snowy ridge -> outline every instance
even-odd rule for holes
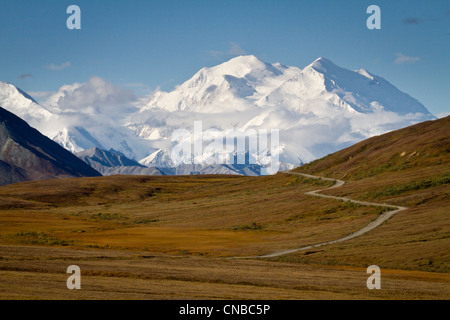
[[[21,90],[17,88],[13,85],[5,82],[0,82],[0,106],[18,116],[29,123],[32,127],[40,127],[40,124],[50,120],[53,114],[43,107],[38,104],[33,98]]]
[[[175,167],[175,166],[169,154],[167,154],[164,150],[160,149],[159,149],[147,157],[139,161],[140,164],[149,167],[155,167],[157,166],[161,168],[168,168]]]

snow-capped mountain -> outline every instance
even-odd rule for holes
[[[243,111],[257,107],[257,99],[269,90],[278,86],[295,74],[300,69],[294,68],[286,68],[280,65],[271,65],[263,62],[253,56],[240,56],[220,65],[210,68],[203,68],[192,77],[173,91],[169,93],[160,91],[155,93],[149,100],[147,104],[142,110],[154,108],[163,109],[167,111],[185,111],[216,114],[225,112],[236,111]]]
[[[164,173],[156,167],[149,168],[133,160],[129,159],[121,153],[113,150],[109,151],[106,151],[96,147],[90,149],[75,153],[75,155],[103,175],[115,175],[119,174],[138,175],[163,175]]]
[[[326,102],[328,109],[340,111],[367,113],[381,110],[395,112],[400,114],[415,113],[430,114],[419,101],[400,91],[382,78],[371,74],[364,69],[352,71],[339,67],[326,58],[320,58],[302,70],[295,67],[287,67],[280,64],[266,64],[254,56],[240,56],[215,67],[202,69],[190,79],[171,92],[156,92],[149,100],[142,110],[157,108],[169,111],[187,111],[205,113],[220,113],[232,111],[242,111],[254,109],[285,108],[294,112],[306,113],[311,112],[319,115],[326,111],[316,107],[319,102]]]
[[[175,166],[170,155],[165,151],[161,149],[159,149],[147,157],[139,161],[140,164],[149,167],[155,167],[157,166],[161,168],[170,168]]]
[[[0,106],[16,115],[34,127],[42,127],[43,124],[51,120],[53,114],[45,108],[41,106],[29,95],[13,85],[5,82],[0,82]]]
[[[65,127],[56,134],[53,138],[54,141],[58,143],[65,148],[73,153],[80,152],[91,149],[93,144],[95,148],[99,148],[103,149],[104,147],[87,131],[84,128],[75,126],[69,129]]]
[[[156,136],[161,140],[168,140],[168,128],[182,127],[192,131],[194,121],[202,120],[204,129],[211,128],[222,130],[239,128],[243,130],[280,129],[280,155],[283,162],[294,164],[310,161],[368,137],[425,120],[435,118],[420,102],[399,90],[387,81],[363,69],[354,71],[341,68],[326,58],[320,58],[303,69],[295,67],[288,67],[278,63],[270,64],[263,62],[254,56],[240,56],[214,67],[201,69],[193,77],[170,92],[159,91],[153,94],[137,113],[130,118],[129,127],[140,129],[135,131],[141,138],[152,140]]]
[[[401,91],[384,79],[363,69],[353,71],[339,67],[328,59],[320,58],[304,68],[290,67],[278,63],[268,64],[251,55],[237,57],[214,67],[203,68],[191,78],[170,92],[156,91],[145,99],[136,99],[135,104],[125,106],[112,102],[116,106],[111,109],[94,105],[102,99],[92,98],[96,91],[107,95],[115,89],[109,84],[102,92],[103,79],[90,79],[91,91],[87,91],[92,102],[84,108],[76,109],[71,102],[71,97],[76,93],[75,101],[82,101],[83,84],[66,85],[41,106],[30,97],[11,85],[0,83],[0,105],[42,128],[44,133],[72,152],[77,152],[95,147],[107,150],[114,149],[146,166],[169,168],[180,165],[173,157],[172,150],[176,144],[172,134],[180,129],[193,136],[185,141],[196,143],[195,139],[204,138],[208,129],[224,132],[228,130],[239,130],[245,133],[279,130],[279,144],[273,148],[266,146],[267,153],[278,155],[284,169],[310,161],[348,146],[366,138],[430,119],[435,118],[420,102]],[[208,159],[209,154],[196,154],[193,149],[193,165]],[[201,121],[203,134],[194,136],[194,125],[195,121]],[[224,158],[233,159],[237,154],[232,151]],[[115,101],[115,96],[105,96],[104,101]],[[251,150],[246,150],[252,158],[256,156]],[[130,93],[121,90],[120,96]],[[209,144],[203,141],[204,148]]]
[[[96,165],[104,167],[130,166],[145,167],[137,162],[126,157],[122,153],[115,151],[107,151],[97,148],[93,148],[79,152],[74,154],[85,162],[91,165],[94,169]]]
[[[155,150],[147,140],[137,137],[132,130],[118,123],[113,123],[110,121],[103,122],[99,117],[91,118],[84,116],[83,124],[65,126],[51,137],[62,146],[74,153],[93,148],[99,148],[105,150],[115,150],[121,152],[128,158],[137,160],[147,156],[149,152]],[[62,117],[67,119],[67,114]]]
[[[106,112],[94,112],[87,108],[87,112],[70,110],[64,110],[54,105],[55,102],[61,93],[57,93],[50,98],[50,103],[47,108],[39,104],[29,95],[20,89],[11,84],[0,81],[0,106],[18,116],[45,135],[73,153],[78,152],[96,147],[107,150],[113,149],[123,153],[128,157],[136,159],[141,159],[157,149],[150,146],[146,140],[137,137],[134,130],[127,127],[121,123],[122,119],[113,117]]]

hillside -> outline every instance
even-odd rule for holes
[[[0,172],[2,173],[0,177],[0,185],[25,181],[49,179],[61,177],[99,176],[100,174],[75,156],[51,140],[41,134],[35,129],[31,127],[23,120],[11,113],[0,107]]]
[[[388,173],[400,173],[412,171],[418,171],[425,168],[432,171],[443,172],[448,171],[450,160],[450,116],[433,121],[428,121],[396,131],[370,138],[345,149],[312,162],[293,171],[323,175],[345,180],[358,180]]]
[[[303,254],[296,254],[280,260],[291,260],[313,263],[322,263],[326,261],[341,261],[351,265],[360,264],[364,261],[382,261],[383,265],[407,269],[436,270],[449,270],[450,224],[448,218],[450,192],[450,116],[442,119],[422,123],[403,129],[368,139],[351,147],[313,162],[294,171],[346,180],[347,184],[337,189],[324,192],[329,195],[348,197],[354,199],[405,206],[410,208],[396,215],[383,226],[364,237],[349,242],[345,245],[335,245],[325,250],[320,250],[310,253],[307,257]]]

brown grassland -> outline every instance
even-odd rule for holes
[[[205,175],[199,176],[116,176],[93,178],[63,179],[21,183],[0,187],[0,299],[450,299],[450,230],[449,226],[450,158],[449,117],[375,137],[302,167],[297,171],[348,181],[343,187],[324,192],[355,199],[410,207],[366,235],[349,241],[269,259],[230,259],[230,257],[249,257],[336,239],[356,231],[378,217],[386,209],[304,195],[304,192],[327,187],[331,183],[280,173],[274,176],[254,177]],[[67,290],[65,269],[72,264],[80,266],[82,274],[82,290]],[[366,267],[376,264],[382,269],[382,290],[367,290]]]

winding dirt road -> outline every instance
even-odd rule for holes
[[[291,172],[283,172],[283,173],[301,176],[314,179],[319,179],[327,181],[334,181],[335,183],[332,187],[306,192],[305,194],[319,197],[335,199],[362,205],[394,208],[394,210],[388,211],[382,214],[376,219],[361,229],[351,234],[339,239],[298,248],[286,250],[278,251],[268,254],[259,256],[247,257],[241,257],[244,258],[269,258],[276,257],[304,250],[306,250],[337,243],[347,241],[361,236],[369,232],[378,227],[397,213],[404,210],[409,209],[406,207],[402,207],[393,205],[368,202],[349,199],[349,198],[325,195],[320,194],[319,192],[336,188],[343,186],[346,182],[339,180],[315,176],[306,174]]]

